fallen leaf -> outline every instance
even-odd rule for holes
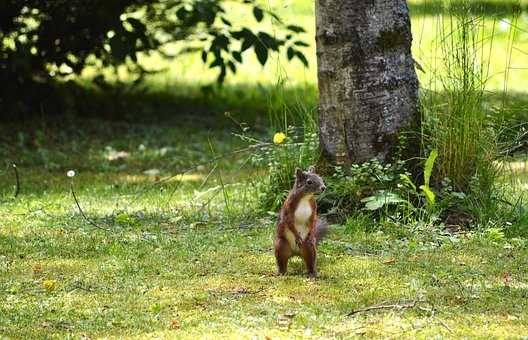
[[[171,322],[170,327],[171,328],[169,329],[176,330],[180,328],[180,324],[178,320],[174,319]]]
[[[511,278],[509,272],[505,272],[503,276],[503,279],[504,285],[506,288],[510,288],[510,284]]]
[[[391,258],[383,262],[383,264],[391,265],[395,263],[396,263],[396,259],[395,258]]]
[[[41,263],[38,263],[34,265],[33,270],[34,275],[37,275],[42,273],[43,272],[43,268]]]

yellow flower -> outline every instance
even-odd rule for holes
[[[280,132],[277,133],[276,132],[273,138],[273,142],[276,144],[282,144],[286,138],[286,135],[284,133]]]
[[[55,280],[44,280],[43,283],[44,288],[49,292],[51,292],[55,290],[56,289],[57,283]]]

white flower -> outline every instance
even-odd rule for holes
[[[67,176],[71,178],[73,178],[75,176],[75,172],[74,170],[70,170],[67,172]]]

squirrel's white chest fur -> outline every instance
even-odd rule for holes
[[[302,198],[299,202],[297,207],[294,212],[294,220],[295,228],[303,240],[307,238],[309,231],[309,221],[312,214],[312,207],[310,203],[311,196],[307,196]],[[290,230],[286,230],[286,236],[291,248],[296,253],[300,251],[295,241],[295,236]]]

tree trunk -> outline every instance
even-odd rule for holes
[[[411,53],[411,45],[412,39],[409,14],[406,0],[316,0],[317,32],[316,34],[320,101],[319,112],[321,145],[325,156],[332,162],[338,164],[346,164],[362,162],[375,158],[384,161],[389,158],[394,147],[397,143],[398,133],[418,121],[418,82]]]

